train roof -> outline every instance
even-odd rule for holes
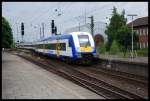
[[[49,40],[59,39],[66,38],[70,38],[68,37],[72,36],[72,34],[85,33],[89,33],[87,32],[71,32],[71,33],[59,35],[51,36],[47,38],[42,39],[37,41],[38,42]]]
[[[33,42],[19,43],[21,45],[29,45],[35,43],[44,41],[48,40],[61,39],[65,38],[63,39],[68,38],[74,34],[85,33],[86,34],[90,34],[87,32],[71,32],[71,33],[59,35],[47,37],[48,38],[41,39],[37,41]]]

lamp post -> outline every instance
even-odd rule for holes
[[[131,56],[133,59],[133,17],[138,15],[134,14],[129,14],[126,16],[131,16],[132,18],[132,52]]]
[[[16,23],[17,31],[17,44],[19,42],[18,37],[18,23]]]
[[[92,15],[91,17],[87,17],[91,19],[91,32],[93,38],[94,35],[94,17]]]
[[[34,26],[34,28],[35,34],[34,32],[35,36],[34,39],[35,37],[35,41],[37,41],[38,37],[36,34],[36,32],[37,26]]]

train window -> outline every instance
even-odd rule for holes
[[[45,44],[45,49],[56,50],[56,44],[54,43],[50,44]]]
[[[60,45],[60,50],[66,51],[66,43],[59,43]]]
[[[57,47],[56,47],[56,43],[53,43],[49,44],[39,44],[34,47],[36,47],[40,49],[44,49],[43,48],[45,49],[56,50],[56,48],[59,47],[60,47],[59,50],[64,50],[65,52],[66,48],[66,43],[61,43],[57,44]]]
[[[78,35],[79,43],[81,47],[90,46],[90,42],[89,37],[88,35]]]
[[[34,45],[34,47],[41,49],[45,48],[44,47],[44,44],[36,44],[38,45]]]

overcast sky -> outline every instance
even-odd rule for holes
[[[43,21],[45,25],[45,37],[51,36],[51,20],[54,19],[55,23],[58,28],[58,32],[62,33],[69,28],[76,26],[78,26],[80,21],[81,25],[86,23],[90,23],[90,19],[88,17],[92,15],[94,16],[94,20],[95,22],[100,21],[103,23],[109,23],[109,21],[106,17],[110,18],[112,13],[112,9],[114,5],[117,9],[120,14],[123,9],[125,9],[126,15],[129,14],[136,14],[139,16],[134,17],[134,19],[142,17],[148,16],[148,3],[146,2],[2,2],[2,16],[4,16],[10,23],[13,30],[13,35],[16,41],[17,39],[17,24],[18,26],[18,39],[21,40],[20,27],[21,22],[25,22],[25,33],[24,40],[27,41],[34,41],[38,39],[39,39],[40,35],[39,36],[41,24]],[[130,22],[132,18],[125,16],[128,18],[128,22]],[[60,16],[57,15],[61,14],[60,15]]]

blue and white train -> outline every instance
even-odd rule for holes
[[[45,54],[51,57],[56,57],[69,62],[83,63],[87,63],[91,61],[96,55],[96,51],[95,44],[93,38],[91,34],[87,32],[72,32],[68,34],[58,35],[46,38],[36,42],[28,44],[27,43],[23,43],[19,45],[19,47],[24,48],[32,49],[33,50],[40,53]]]

